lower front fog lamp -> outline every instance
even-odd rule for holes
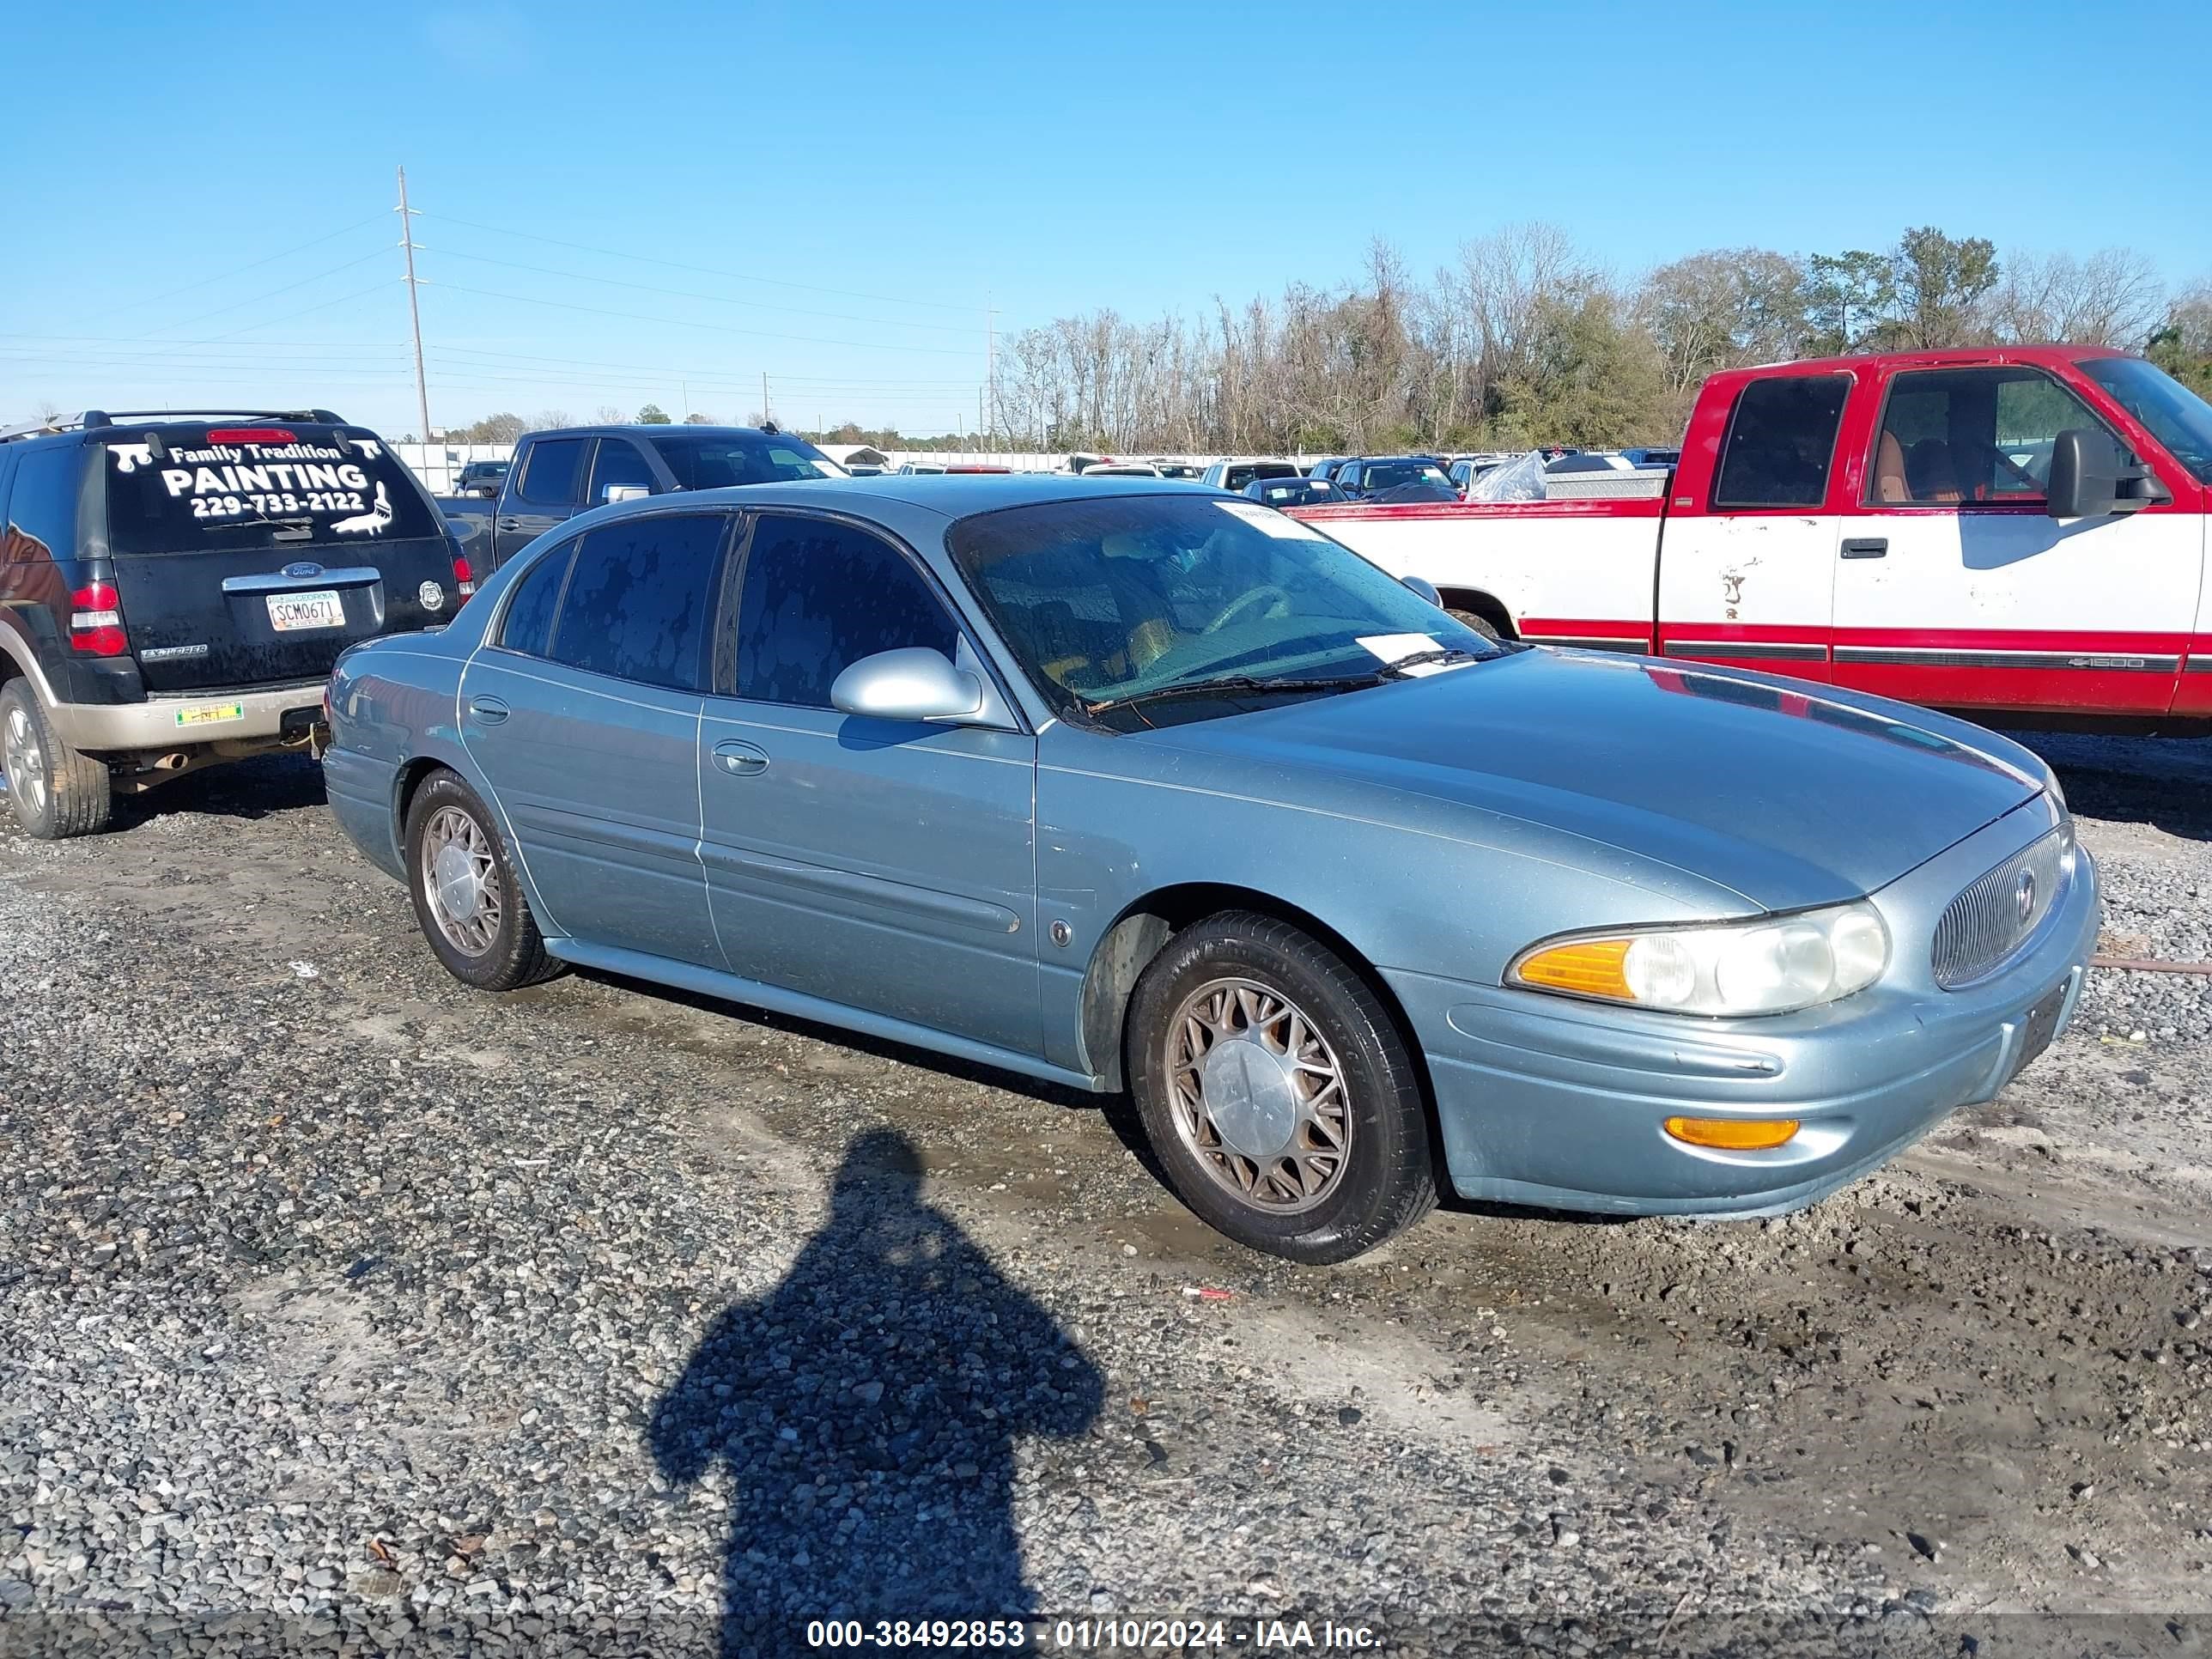
[[[1770,1150],[1787,1143],[1796,1135],[1802,1124],[1796,1119],[1747,1119],[1670,1116],[1664,1121],[1663,1128],[1668,1136],[1689,1145],[1714,1149],[1741,1152]]]

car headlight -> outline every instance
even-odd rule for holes
[[[1762,1015],[1788,1012],[1845,997],[1875,981],[1887,963],[1890,945],[1886,926],[1875,906],[1860,902],[1790,915],[1719,924],[1620,929],[1538,942],[1517,957],[1505,975],[1509,984],[1669,1012],[1715,1016]]]

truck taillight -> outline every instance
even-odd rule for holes
[[[71,591],[70,646],[79,654],[103,657],[120,656],[127,653],[128,644],[119,611],[119,598],[112,584],[97,580]]]
[[[207,434],[207,441],[211,443],[282,444],[297,441],[295,432],[286,428],[271,427],[245,427],[227,428],[210,428]]]
[[[456,554],[452,562],[453,573],[461,600],[464,604],[477,590],[471,563],[465,556]]]

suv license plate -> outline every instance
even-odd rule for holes
[[[342,628],[345,621],[341,596],[331,589],[267,596],[266,602],[271,626],[276,632]]]
[[[2015,1074],[2039,1056],[2052,1042],[2066,1000],[2067,984],[2062,981],[2031,1007],[2025,1017],[2023,1036]]]

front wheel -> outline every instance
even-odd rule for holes
[[[423,783],[409,805],[406,830],[410,888],[419,926],[434,953],[455,977],[477,988],[504,992],[541,981],[563,972],[562,965],[547,952],[487,806],[457,775],[443,771]]]
[[[1419,1219],[1436,1198],[1425,1120],[1414,1061],[1373,989],[1333,951],[1290,924],[1255,914],[1224,913],[1176,936],[1143,973],[1132,999],[1127,1042],[1132,1089],[1151,1144],[1178,1194],[1205,1220],[1244,1245],[1310,1265],[1342,1261],[1375,1247]]]

